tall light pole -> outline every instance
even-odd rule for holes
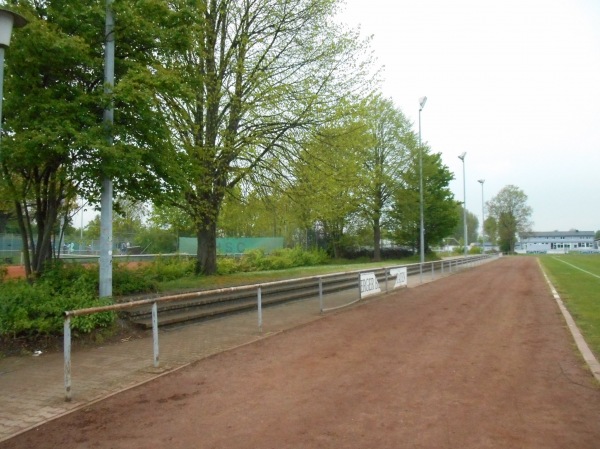
[[[28,22],[24,17],[6,9],[0,7],[0,138],[1,140],[2,128],[3,86],[4,74],[5,49],[9,47],[13,28],[19,28],[25,26]],[[2,159],[1,156],[1,149],[0,152],[0,163]]]
[[[464,252],[465,258],[467,255],[467,244],[468,246],[467,237],[468,233],[467,232],[467,223],[466,200],[466,187],[465,164],[465,160],[466,152],[464,152],[458,156],[461,160],[463,164],[463,217],[464,239]]]
[[[485,180],[484,179],[480,179],[477,181],[481,184],[482,196],[482,247],[482,252],[484,255],[485,251],[485,233],[484,224],[485,220],[484,211],[484,184]]]
[[[422,284],[422,275],[425,256],[424,239],[424,202],[423,179],[423,160],[421,140],[421,112],[425,105],[428,97],[424,96],[419,99],[419,152],[419,181],[420,203],[420,276]]]
[[[113,193],[113,186],[112,179],[104,173],[101,186],[101,218],[99,273],[99,297],[108,297],[112,296],[112,227],[113,211],[112,207]],[[104,74],[105,94],[111,94],[114,84],[114,56],[115,50],[114,19],[112,9],[112,0],[106,0],[105,37],[105,61]],[[108,145],[112,146],[113,141],[112,130],[114,112],[114,108],[112,99],[104,111],[104,121],[106,128]]]

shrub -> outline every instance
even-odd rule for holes
[[[63,330],[63,311],[106,305],[111,301],[107,299],[98,299],[96,292],[96,285],[92,277],[82,276],[70,283],[56,286],[56,272],[52,271],[47,280],[44,276],[36,283],[31,285],[23,281],[13,281],[4,283],[0,292],[0,336],[18,337],[17,336],[33,337],[49,335],[60,335]],[[97,328],[108,327],[114,322],[115,314],[109,312],[74,318],[72,322],[72,332],[88,333]]]
[[[217,272],[221,275],[225,275],[235,273],[241,271],[239,263],[235,258],[229,257],[220,257],[217,261]]]
[[[185,257],[159,257],[151,263],[145,265],[139,269],[146,275],[146,278],[156,282],[160,282],[172,280],[188,276],[194,273],[195,260]]]
[[[106,298],[98,299],[99,272],[97,264],[87,267],[77,264],[65,264],[55,263],[47,268],[41,278],[32,285],[23,280],[3,281],[0,290],[0,337],[33,337],[62,334],[63,328],[63,311],[107,305],[113,301]],[[195,260],[184,258],[159,258],[153,262],[130,267],[114,263],[113,270],[113,296],[119,296],[158,290],[158,283],[188,276],[194,273]],[[221,257],[218,261],[218,272],[223,275],[235,272],[273,270],[321,264],[328,260],[324,251],[320,250],[306,252],[297,247],[292,249],[282,249],[270,255],[259,249],[247,252],[239,259]],[[71,324],[73,333],[88,333],[96,329],[110,327],[116,319],[116,313],[108,312],[73,318]]]
[[[118,264],[114,264],[112,290],[113,296],[124,296],[139,293],[156,291],[158,287],[158,283],[147,273],[141,264],[136,268],[129,268]]]
[[[274,251],[267,256],[262,249],[256,249],[245,252],[238,263],[239,271],[257,271],[278,270],[306,266],[318,265],[327,262],[327,257],[325,251],[321,250],[304,251],[301,247],[296,247],[292,249],[287,248]],[[231,265],[233,263],[227,262]]]
[[[265,264],[264,260],[265,258],[265,254],[264,250],[260,249],[254,249],[245,252],[242,256],[239,262],[240,271],[248,272],[253,271],[260,271]]]
[[[292,258],[294,262],[294,266],[309,266],[320,265],[325,264],[328,260],[328,256],[325,250],[319,249],[308,251],[304,251],[301,247],[297,246],[291,250],[290,250]]]

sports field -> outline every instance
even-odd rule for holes
[[[600,358],[600,255],[596,254],[582,255],[567,254],[569,255],[549,255],[541,256],[540,260],[545,270],[577,324],[590,348],[595,353],[596,358]]]
[[[268,338],[199,361],[187,367],[0,443],[0,447],[24,448],[379,448],[483,449],[487,448],[596,449],[600,440],[600,388],[578,354],[535,257],[507,257],[415,288],[403,289]]]

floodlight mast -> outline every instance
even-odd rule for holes
[[[463,166],[463,217],[464,239],[464,255],[466,258],[468,251],[467,249],[468,245],[467,238],[468,240],[467,225],[466,200],[466,186],[465,165],[465,161],[466,151],[457,157],[462,160]]]
[[[420,108],[419,109],[419,169],[420,173],[419,175],[420,209],[420,226],[419,230],[420,238],[420,282],[423,283],[422,272],[423,272],[424,256],[424,203],[423,180],[423,161],[421,139],[421,112],[425,105],[427,100],[427,96],[424,96],[419,99]]]
[[[485,232],[484,225],[485,221],[484,208],[484,185],[485,179],[480,179],[477,181],[481,184],[482,194],[482,226],[481,230],[482,238],[482,253],[485,254]]]
[[[109,175],[103,174],[101,182],[101,220],[99,267],[99,294],[100,298],[112,296],[112,287],[113,277],[112,272],[113,250],[113,181]],[[105,16],[105,41],[104,76],[105,94],[110,95],[113,91],[115,79],[115,50],[114,17],[112,9],[113,0],[105,0],[106,7]],[[111,100],[104,110],[103,118],[107,131],[107,144],[112,147],[113,143],[112,129],[114,118],[114,104]]]

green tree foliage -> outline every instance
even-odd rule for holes
[[[29,276],[40,273],[53,254],[52,239],[64,201],[73,195],[74,173],[79,168],[78,157],[100,131],[99,119],[93,116],[100,103],[98,95],[94,96],[94,68],[85,64],[95,58],[92,51],[79,37],[73,36],[52,19],[48,4],[36,9],[27,3],[24,13],[30,21],[26,27],[16,32],[10,50],[5,86],[6,100],[4,104],[5,117],[1,164],[3,175],[2,181],[9,195],[18,223],[24,246],[25,267]],[[87,138],[88,145],[81,145]]]
[[[171,7],[186,14],[190,22],[186,29],[189,46],[164,60],[164,67],[178,71],[182,91],[163,99],[177,152],[174,159],[180,168],[170,176],[171,193],[161,200],[182,209],[192,218],[198,239],[198,272],[209,274],[216,272],[216,247],[217,221],[226,193],[260,167],[267,169],[273,159],[282,158],[294,148],[304,132],[327,117],[327,113],[341,97],[349,95],[361,85],[363,69],[357,62],[360,43],[355,34],[343,33],[330,22],[336,0],[299,0],[295,2],[274,0],[216,0],[208,2],[175,2]]]
[[[513,253],[518,233],[528,232],[531,227],[531,223],[530,219],[532,212],[531,207],[527,205],[527,195],[520,189],[513,185],[507,185],[494,197],[486,203],[489,216],[496,221],[500,250]]]
[[[103,79],[104,3],[93,0],[83,0],[76,3],[65,0],[19,1],[18,10],[30,20],[28,25],[14,33],[6,71],[4,112],[6,117],[0,162],[3,188],[7,189],[23,240],[25,265],[28,276],[35,277],[41,273],[49,260],[56,256],[53,240],[60,222],[59,217],[69,215],[69,208],[78,193],[89,198],[98,196],[99,180],[106,176],[114,179],[117,190],[130,191],[138,195],[156,190],[156,176],[160,176],[163,158],[150,148],[161,148],[166,145],[167,127],[161,115],[154,89],[165,77],[155,69],[154,60],[158,43],[163,51],[169,47],[168,35],[157,30],[161,26],[148,26],[154,20],[167,30],[164,21],[170,17],[167,5],[159,7],[157,2],[140,0],[133,6],[123,1],[114,2],[118,10],[117,22],[126,15],[136,26],[118,26],[116,32],[121,38],[122,45],[118,47],[116,75],[120,81],[111,98],[118,111],[113,128],[114,144],[108,145],[102,111],[109,100],[104,93]]]
[[[452,229],[455,228],[458,218],[456,214],[455,201],[454,196],[449,187],[450,182],[454,179],[453,173],[443,164],[440,153],[434,153],[427,156],[424,166],[424,195],[427,197],[424,199],[425,235],[425,248],[427,252],[430,245],[437,245],[441,243],[444,237],[447,237]],[[477,223],[475,222],[473,229],[474,235],[476,236]]]
[[[347,227],[360,205],[360,196],[357,188],[359,173],[363,170],[361,154],[365,137],[364,127],[354,122],[347,125],[331,126],[320,130],[306,144],[293,168],[294,184],[289,193],[296,207],[295,212],[298,222],[302,223],[305,230],[315,227],[327,246],[328,252],[334,257],[338,257]]]
[[[486,238],[486,242],[493,244],[491,245],[496,245],[498,240],[498,235],[497,224],[496,220],[492,217],[486,217],[484,225],[485,232]]]
[[[459,218],[454,197],[449,187],[449,183],[454,177],[447,167],[443,164],[439,153],[431,154],[427,146],[423,146],[424,228],[425,251],[428,252],[431,245],[442,243],[443,238],[451,234],[458,222]],[[402,177],[402,187],[396,192],[395,204],[392,214],[394,239],[398,244],[413,248],[414,251],[419,251],[420,241],[419,229],[420,225],[419,192],[419,154],[415,136],[413,136],[415,143],[411,145],[410,166],[404,173]]]
[[[177,252],[179,243],[178,240],[177,235],[167,230],[154,227],[143,227],[134,237],[132,241],[134,245],[139,246],[144,254],[172,254]]]
[[[189,215],[185,213],[182,209],[162,204],[162,205],[154,204],[149,214],[149,221],[152,227],[153,227],[170,231],[178,237],[191,237],[195,235],[194,225]]]
[[[284,237],[285,246],[293,247],[297,243],[294,239],[294,230],[299,224],[294,222],[294,217],[291,212],[294,207],[289,197],[282,189],[281,183],[276,180],[270,185],[247,189],[244,193],[238,185],[225,197],[218,222],[218,235],[224,237]]]
[[[14,217],[14,215],[11,201],[7,200],[8,194],[2,192],[2,185],[0,182],[0,234],[9,232],[10,228],[11,221]]]
[[[395,107],[391,100],[377,96],[369,100],[364,113],[364,118],[370,139],[369,143],[364,149],[364,168],[359,182],[361,194],[361,215],[372,225],[374,256],[375,261],[381,259],[380,247],[382,235],[382,228],[389,220],[389,213],[393,205],[395,194],[401,184],[401,178],[409,163],[409,147],[414,141],[409,122],[401,111]]]

